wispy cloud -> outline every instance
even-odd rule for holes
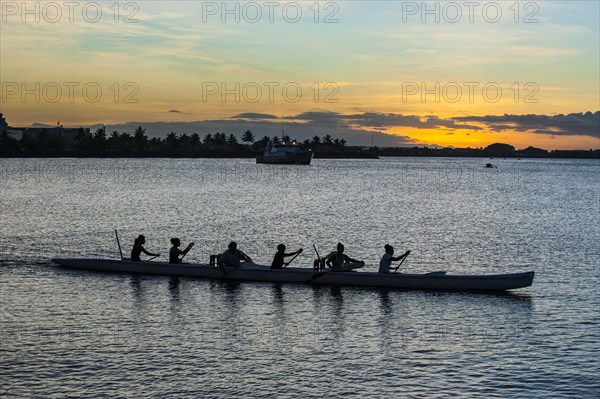
[[[590,112],[553,115],[508,115],[494,116],[490,115],[486,116],[476,116],[456,117],[455,120],[466,122],[480,122],[485,124],[491,131],[510,131],[524,132],[529,131],[540,134],[561,135],[573,135],[588,136],[596,138],[600,138],[600,110],[594,113]]]

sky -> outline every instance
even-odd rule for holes
[[[170,132],[207,134],[221,131],[238,135],[250,129],[257,137],[284,133],[300,139],[328,134],[358,145],[482,147],[499,141],[519,148],[570,149],[600,149],[600,1],[483,1],[475,2],[347,1],[148,1],[122,2],[0,1],[0,110],[11,127],[37,125],[91,126],[106,125],[108,133],[144,126],[150,136],[164,136]]]

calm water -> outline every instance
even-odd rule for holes
[[[600,161],[390,158],[379,160],[315,160],[311,167],[254,165],[253,160],[36,160],[0,159],[0,339],[0,396],[9,398],[118,397],[145,398],[214,397],[492,397],[598,397],[600,389]],[[387,242],[412,253],[402,268],[418,272],[444,270],[454,273],[488,273],[536,270],[534,285],[509,295],[378,290],[250,283],[235,284],[197,279],[70,271],[52,266],[50,257],[119,257],[113,231],[118,228],[126,253],[137,235],[146,234],[148,250],[167,254],[170,236],[197,242],[187,260],[205,262],[233,239],[258,263],[270,263],[277,244],[284,241],[290,249],[305,248],[295,265],[312,265],[314,243],[323,254],[342,241],[349,255],[367,261],[366,268],[374,270]],[[497,169],[484,169],[485,162],[493,162]]]

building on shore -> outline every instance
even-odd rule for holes
[[[0,113],[0,136],[2,136],[7,131],[9,127],[2,113]]]
[[[45,134],[49,137],[58,138],[67,143],[73,143],[78,136],[91,136],[90,129],[81,127],[77,128],[64,127],[58,123],[57,126],[43,126],[21,127],[13,127],[8,125],[2,113],[0,113],[0,136],[6,133],[11,137],[18,140],[22,139],[25,135],[30,140],[37,140],[41,134]]]

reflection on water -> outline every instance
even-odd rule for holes
[[[326,302],[329,306],[330,310],[328,313],[331,315],[332,321],[329,330],[331,337],[335,343],[342,341],[345,335],[345,326],[346,328],[344,309],[344,301],[341,287],[334,286],[329,288],[330,296]]]
[[[130,284],[132,291],[133,297],[134,297],[138,300],[140,300],[142,291],[141,284],[141,275],[137,274],[131,274],[130,279]]]
[[[272,294],[273,302],[275,306],[282,306],[284,302],[284,297],[283,284],[279,283],[274,283],[272,286]]]
[[[381,309],[383,315],[388,315],[391,313],[391,309],[392,309],[390,300],[389,295],[389,290],[385,290],[381,289],[383,290],[378,290],[379,294]]]
[[[273,283],[271,286],[271,292],[273,313],[275,317],[283,321],[285,317],[285,298],[283,286],[281,283]]]
[[[175,302],[178,302],[180,299],[180,280],[178,276],[171,276],[169,280],[169,290],[171,295],[171,299]]]

